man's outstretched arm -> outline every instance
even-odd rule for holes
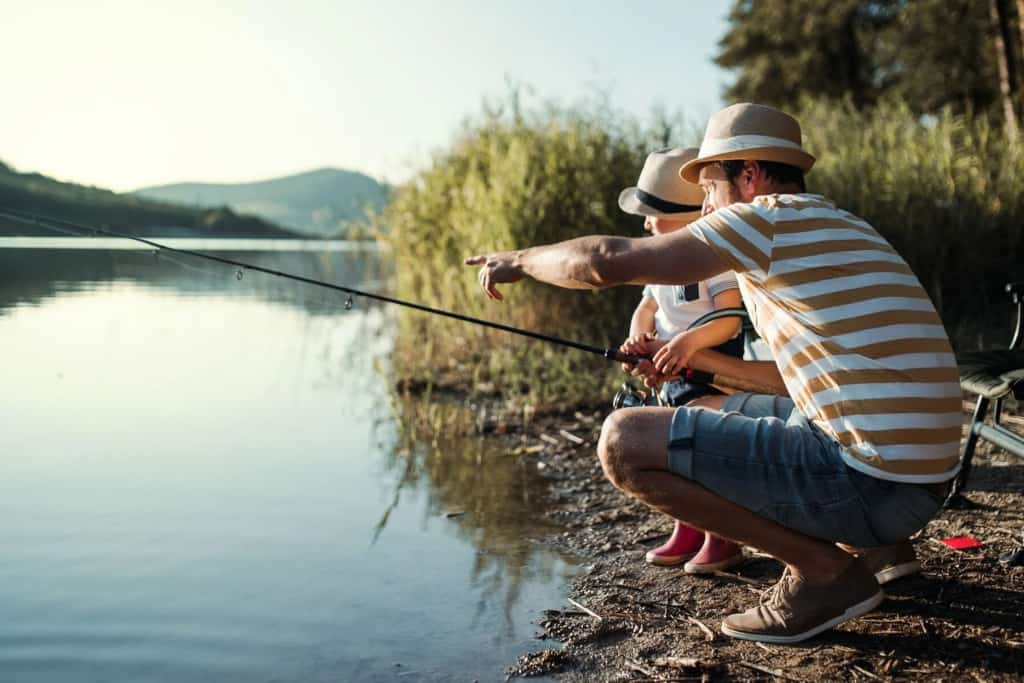
[[[588,236],[553,244],[512,251],[478,255],[466,259],[464,264],[481,266],[478,277],[481,286],[489,297],[498,300],[504,298],[495,285],[515,282],[526,277],[557,286],[576,289],[592,289],[624,284],[687,284],[707,279],[728,269],[715,253],[688,230],[684,229],[669,234],[635,239],[610,236]]]

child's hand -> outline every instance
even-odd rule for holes
[[[644,332],[629,337],[620,347],[620,352],[630,355],[646,359],[650,359],[664,344],[665,342],[658,340],[652,332]],[[631,364],[625,363],[622,366],[623,372],[632,373],[640,366],[635,366]],[[650,365],[650,361],[644,361],[639,365]],[[653,365],[650,370],[653,371]]]
[[[652,361],[655,368],[660,374],[667,377],[678,376],[688,365],[689,361],[695,350],[689,342],[690,335],[684,332],[675,336],[654,354]]]

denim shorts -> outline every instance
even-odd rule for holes
[[[840,456],[840,444],[810,423],[789,398],[765,395],[733,394],[726,399],[721,412],[702,408],[679,407],[674,414],[669,438],[668,469],[755,513],[811,537],[861,547],[885,545],[904,540],[920,529],[939,511],[944,499],[938,487],[881,480],[848,467]]]

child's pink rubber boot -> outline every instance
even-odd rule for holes
[[[689,574],[700,574],[723,570],[744,562],[746,558],[743,553],[742,546],[708,533],[703,545],[697,554],[685,564],[684,571]]]
[[[677,521],[672,536],[665,544],[647,552],[645,556],[645,561],[650,564],[665,566],[677,565],[687,561],[694,557],[704,542],[704,532],[699,531]]]

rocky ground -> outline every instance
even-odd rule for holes
[[[657,568],[642,562],[645,551],[665,541],[671,530],[671,521],[626,498],[604,479],[594,451],[603,413],[537,419],[524,433],[502,435],[516,452],[549,479],[556,503],[550,517],[565,530],[551,539],[553,546],[586,559],[586,571],[574,581],[567,603],[548,610],[539,625],[542,637],[553,640],[550,648],[522,657],[508,672],[511,678],[553,674],[565,681],[744,681],[776,679],[791,681],[875,680],[1018,681],[1024,677],[1024,567],[1000,563],[999,556],[1024,543],[1024,461],[981,445],[968,493],[973,509],[945,510],[913,539],[924,566],[924,572],[886,585],[887,598],[878,610],[798,646],[774,646],[730,639],[717,631],[723,615],[749,608],[782,574],[781,564],[750,549],[751,559],[732,573],[708,577],[688,576],[679,568]],[[977,550],[955,551],[940,543],[941,539],[967,534],[984,544]],[[1024,418],[1011,416],[1012,428],[1024,433]]]

